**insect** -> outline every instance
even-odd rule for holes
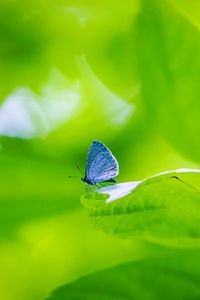
[[[80,179],[88,185],[96,185],[103,182],[116,182],[116,181],[115,177],[119,174],[119,166],[117,161],[113,154],[111,152],[102,142],[98,141],[93,141],[89,150],[87,158],[85,176],[86,177]]]

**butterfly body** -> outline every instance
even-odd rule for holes
[[[96,185],[102,182],[116,182],[115,178],[119,173],[119,166],[117,161],[113,154],[111,152],[102,142],[98,141],[93,141],[88,153],[86,167],[85,177],[80,179],[88,185]]]
[[[88,185],[95,185],[101,182],[98,182],[92,181],[87,178],[87,176],[86,176],[83,178],[80,179]],[[116,179],[115,178],[111,178],[108,180],[100,181],[103,182],[116,182]]]
[[[81,178],[81,180],[89,185],[94,185],[95,183],[87,178],[87,176],[83,177],[85,178]]]

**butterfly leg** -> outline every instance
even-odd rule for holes
[[[85,189],[86,193],[91,192],[91,190],[90,185],[86,184]]]

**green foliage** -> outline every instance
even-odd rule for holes
[[[120,299],[151,300],[160,299],[169,300],[188,299],[195,300],[200,297],[200,289],[199,284],[200,276],[199,272],[200,262],[200,256],[199,251],[190,250],[181,252],[176,250],[176,251],[169,251],[164,255],[156,257],[151,257],[147,259],[134,262],[129,262],[125,264],[119,265],[106,270],[100,271],[87,276],[76,281],[63,286],[54,291],[48,300],[72,299],[77,300],[83,298],[87,300],[94,299],[103,300]]]
[[[199,169],[200,153],[199,131],[200,127],[199,86],[199,52],[200,6],[198,1],[176,0],[143,0],[107,1],[75,0],[43,1],[5,0],[0,3],[0,207],[0,299],[11,300],[42,300],[53,290],[65,282],[71,282],[89,273],[90,277],[80,280],[80,292],[82,296],[84,284],[96,300],[101,296],[97,281],[88,282],[100,276],[109,294],[103,296],[113,298],[118,290],[120,295],[134,298],[133,287],[139,299],[159,299],[164,296],[172,299],[167,290],[176,296],[199,298],[197,270],[199,258],[195,249],[199,249],[199,173],[189,173],[167,174],[149,178],[153,174],[180,168]],[[107,195],[91,192],[82,197],[83,204],[88,208],[90,218],[80,202],[80,197],[84,192],[84,186],[80,179],[68,179],[68,175],[78,175],[76,164],[84,170],[88,147],[95,138],[107,144],[119,161],[120,169],[119,182],[135,181],[148,178],[126,197],[110,202]],[[114,275],[119,284],[109,284]],[[58,291],[54,295],[63,300],[63,295]],[[97,231],[91,224],[90,219],[101,230]],[[174,252],[174,257],[167,270],[167,264]],[[83,299],[73,293],[69,298]],[[92,287],[92,283],[99,292],[99,297]],[[135,279],[130,283],[128,274]],[[163,280],[166,272],[166,286]],[[97,272],[103,268],[102,275]]]
[[[96,226],[106,231],[126,238],[137,237],[159,242],[174,243],[179,246],[184,242],[189,246],[196,242],[199,246],[200,238],[199,212],[200,208],[200,173],[196,172],[168,172],[170,173],[155,176],[142,181],[133,189],[130,188],[130,194],[121,198],[119,197],[112,202],[108,202],[109,198],[106,200],[104,195],[92,192],[86,194],[82,199],[83,204],[89,209],[89,215]],[[115,192],[119,191],[120,196],[120,186]],[[101,193],[101,189],[98,191]]]
[[[146,105],[148,117],[155,126],[181,151],[199,162],[200,143],[197,137],[200,130],[200,106],[198,96],[200,92],[200,86],[197,79],[198,77],[200,65],[199,55],[200,51],[200,36],[199,29],[195,26],[193,22],[190,23],[181,12],[174,11],[172,6],[159,1],[152,1],[144,0],[141,12],[137,19],[135,45],[136,43],[136,54],[138,65],[138,69],[142,84],[142,95]]]

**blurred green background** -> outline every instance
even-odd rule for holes
[[[80,197],[85,191],[84,185],[78,178],[69,180],[67,175],[79,175],[76,169],[77,164],[84,170],[88,148],[94,139],[104,142],[116,156],[120,165],[119,182],[138,180],[162,171],[184,167],[199,168],[200,160],[200,100],[199,70],[200,66],[200,1],[175,0],[171,1],[95,1],[85,0],[31,1],[3,0],[0,5],[0,206],[0,298],[6,300],[41,300],[54,288],[64,283],[96,270],[141,257],[145,255],[145,245],[140,240],[121,240],[94,230],[87,217],[87,212],[81,207]]]

